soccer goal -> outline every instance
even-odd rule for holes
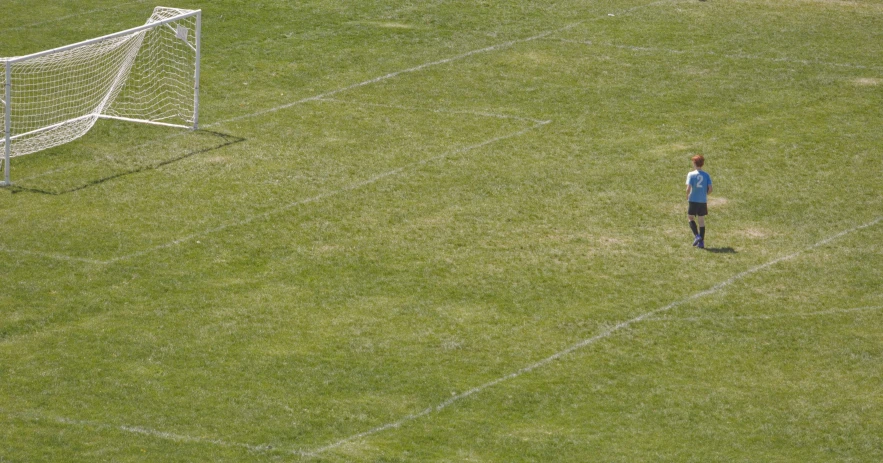
[[[86,134],[98,119],[104,118],[194,129],[198,128],[201,11],[156,7],[145,25],[78,43],[20,57],[0,58],[3,114],[2,123],[4,158],[3,163],[4,179],[1,185],[10,185],[10,158],[37,152],[69,142]]]

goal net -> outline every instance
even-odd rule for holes
[[[43,150],[69,142],[86,134],[99,118],[107,118],[197,129],[198,125],[200,36],[200,10],[184,10],[157,6],[145,25],[117,33],[26,56],[0,59],[0,86],[3,115],[0,125],[3,135],[0,145],[4,154],[4,184],[9,185],[9,159]]]

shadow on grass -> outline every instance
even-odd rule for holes
[[[720,254],[734,254],[738,252],[733,248],[731,247],[717,247],[715,248],[705,248],[706,251],[711,253]]]
[[[60,191],[54,191],[15,185],[4,186],[2,187],[8,189],[14,194],[24,192],[52,195],[61,195],[75,192],[113,180],[146,171],[152,170],[198,155],[221,149],[234,144],[241,143],[247,139],[218,132],[203,130],[197,132],[211,135],[220,139],[218,143],[208,147],[195,150],[189,151],[179,156],[149,165],[137,167],[126,171],[120,172],[104,177],[87,181],[82,184]]]

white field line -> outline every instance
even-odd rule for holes
[[[723,317],[714,316],[696,317],[658,317],[645,319],[644,322],[704,322],[708,321],[713,322],[746,320],[767,320],[787,318],[795,318],[850,314],[860,312],[866,312],[877,311],[883,309],[883,305],[878,306],[872,306],[843,309],[832,309],[812,312],[754,315]]]
[[[450,63],[483,53],[500,50],[511,47],[517,44],[533,41],[547,37],[553,34],[568,30],[585,23],[587,21],[579,21],[557,29],[544,32],[527,38],[514,40],[483,48],[474,50],[452,57],[419,65],[414,67],[398,71],[317,95],[263,110],[219,121],[202,126],[208,128],[231,122],[257,117],[286,109],[298,105],[313,101],[327,100],[333,96],[347,91],[391,79],[400,75],[419,71],[431,67]],[[166,244],[105,261],[94,261],[81,259],[58,254],[40,253],[6,248],[0,248],[0,252],[24,254],[28,254],[66,261],[73,261],[102,264],[112,263],[146,254],[152,251],[173,246],[201,236],[228,228],[233,225],[223,225],[198,234],[189,235]],[[668,0],[660,0],[621,11],[617,14],[622,15],[659,4],[668,3]],[[315,201],[331,194],[327,194],[287,205],[285,209],[298,205]],[[599,16],[591,20],[601,20],[608,16]],[[169,137],[178,136],[183,133],[177,133]],[[273,211],[261,215],[272,215]],[[28,177],[32,179],[42,175]],[[254,219],[248,219],[247,223]]]
[[[524,121],[534,123],[544,122],[539,119],[487,112],[462,110],[450,110],[393,105],[389,104],[368,103],[336,99],[334,98],[317,98],[311,101],[321,102],[330,102],[362,107],[373,107],[394,109],[413,112],[428,112],[438,114],[451,114],[470,115],[482,117]],[[17,183],[39,178],[69,170],[82,165],[63,167],[43,172],[30,176],[17,179]],[[132,152],[155,145],[158,142],[156,140],[129,148],[124,154]],[[172,134],[164,136],[159,140],[164,141],[190,133],[190,131],[178,131]],[[107,159],[92,159],[85,161],[90,164],[97,164],[107,161]]]
[[[87,160],[83,163],[55,169],[29,176],[15,179],[16,183],[35,179],[62,172],[78,167],[80,167],[84,164],[88,164],[92,165],[115,160],[122,157],[127,154],[135,152],[141,149],[150,147],[157,144],[156,138],[155,140],[130,147],[118,157],[104,158],[95,158]],[[160,143],[171,139],[191,133],[193,131],[184,129],[159,138]]]
[[[735,60],[743,60],[764,61],[774,63],[778,63],[797,64],[807,66],[822,66],[874,70],[883,70],[883,66],[872,66],[847,63],[840,63],[817,60],[809,60],[786,57],[775,58],[749,54],[736,54],[718,53],[711,51],[691,51],[654,47],[636,46],[603,42],[584,41],[556,38],[551,40],[563,43],[568,43],[591,46],[614,48],[619,49],[638,52],[657,53],[665,53],[679,55],[709,56]]]
[[[519,39],[472,51],[449,58],[424,64],[410,68],[398,71],[323,93],[259,111],[218,121],[202,126],[204,129],[228,123],[257,117],[276,112],[299,105],[310,102],[330,99],[331,96],[351,90],[387,80],[403,74],[419,71],[430,67],[453,62],[478,54],[507,48],[519,43],[536,40],[558,32],[575,27],[583,22],[578,22],[553,31],[548,31],[535,36],[524,39]],[[59,169],[21,179],[23,181],[62,171],[67,169]],[[168,138],[181,135],[184,133],[176,133]]]
[[[22,30],[44,24],[64,21],[64,20],[76,17],[90,14],[102,11],[118,9],[124,6],[145,3],[145,0],[137,0],[128,2],[116,4],[110,7],[98,8],[64,16],[54,18],[16,27],[12,27],[4,29],[4,32],[11,31]]]
[[[317,202],[336,195],[358,189],[375,183],[383,179],[396,176],[406,171],[456,155],[461,154],[481,148],[503,140],[520,136],[547,124],[552,121],[542,121],[529,127],[478,143],[441,154],[433,157],[417,161],[373,176],[367,179],[327,192],[311,197],[292,202],[265,212],[227,223],[191,234],[160,245],[155,246],[133,253],[116,257],[112,259],[99,262],[103,264],[110,264],[138,257],[163,249],[169,248],[207,235],[212,234],[234,227],[246,225],[260,219],[265,219],[302,205]]]
[[[16,178],[16,182],[20,182],[34,179],[43,177],[57,173],[63,172],[71,169],[76,166],[69,166],[67,167],[62,167],[55,169],[50,170],[26,177]],[[98,162],[94,160],[89,160],[85,162],[93,164]]]
[[[15,254],[40,257],[48,259],[72,262],[85,263],[89,264],[102,265],[107,263],[106,261],[84,258],[75,257],[57,253],[53,253],[29,250],[15,249],[10,248],[0,245],[0,252],[10,254]]]
[[[650,319],[656,315],[670,310],[687,302],[713,294],[736,282],[781,262],[793,259],[805,253],[846,235],[878,224],[883,218],[879,217],[870,222],[844,231],[822,240],[800,251],[775,259],[742,272],[710,288],[618,324],[592,337],[572,345],[552,355],[509,374],[468,390],[434,406],[392,422],[340,440],[336,442],[309,452],[297,451],[298,454],[319,454],[342,446],[348,443],[391,429],[397,428],[409,422],[428,415],[434,412],[439,412],[450,406],[471,396],[504,382],[511,380],[538,369],[585,347],[593,344],[637,323]]]
[[[388,104],[361,102],[356,101],[331,98],[323,98],[316,101],[338,103],[350,106],[374,108],[383,108],[399,110],[409,112],[427,112],[435,114],[444,114],[469,115],[479,117],[491,118],[522,121],[534,123],[543,123],[548,121],[519,116],[479,111],[444,109],[421,107],[416,107]]]
[[[856,10],[866,9],[870,10],[879,11],[883,10],[883,5],[877,4],[873,4],[861,2],[861,0],[791,0],[790,4],[810,3],[810,4],[814,3],[824,5],[827,7],[833,7],[848,8]],[[759,4],[763,5],[774,4],[774,5],[787,3],[779,0],[747,0],[751,3]]]
[[[783,261],[792,259],[803,253],[826,244],[845,235],[878,224],[882,218],[878,218],[869,223],[841,232],[793,254],[776,259],[738,274],[733,277],[706,290],[616,325],[593,337],[584,340],[546,358],[507,375],[464,392],[441,403],[395,421],[343,439],[313,451],[288,450],[287,453],[304,456],[314,456],[356,440],[391,429],[397,428],[406,423],[446,408],[479,392],[537,369],[582,348],[604,339],[625,328],[695,299],[715,293],[735,282]],[[216,122],[212,126],[267,114],[310,101],[323,100],[342,92],[386,80],[408,72],[414,72],[432,66],[448,63],[477,54],[507,48],[519,43],[540,39],[583,24],[579,22],[525,39],[511,41],[389,74],[350,86],[254,113]],[[496,138],[492,140],[384,173],[346,188],[296,202],[242,221],[220,226],[202,233],[207,234],[237,225],[245,224],[259,218],[270,216],[301,204],[317,201],[335,194],[364,186],[400,172],[416,165],[420,165],[458,153],[467,151],[506,138],[514,137],[545,124],[539,124],[514,134]],[[236,446],[258,451],[268,451],[272,448],[267,445],[253,445],[238,443],[230,443],[213,439],[204,439],[153,430],[141,427],[119,426],[119,430],[175,441],[209,443],[225,446]],[[96,263],[109,263],[138,256],[159,249],[172,246],[203,235],[199,234],[183,238],[167,244],[111,260]],[[666,2],[657,1],[618,13],[623,14],[639,9]],[[85,423],[61,419],[57,421],[69,424],[86,425]],[[108,425],[99,425],[103,427],[112,427]]]
[[[102,265],[110,264],[142,256],[163,249],[169,248],[189,241],[234,227],[245,225],[249,223],[276,215],[301,205],[317,202],[336,195],[361,188],[388,177],[393,177],[411,169],[455,155],[465,153],[507,139],[517,137],[552,122],[548,121],[538,121],[529,127],[439,155],[411,163],[407,165],[385,172],[376,175],[367,179],[324,193],[315,196],[289,203],[271,210],[184,236],[163,244],[151,247],[132,253],[115,257],[108,260],[102,260],[74,257],[62,254],[8,248],[0,245],[0,253],[28,255],[57,260]]]
[[[655,315],[668,311],[687,302],[713,294],[736,282],[781,262],[793,259],[807,252],[822,246],[851,233],[877,225],[883,218],[879,217],[872,221],[833,235],[794,253],[775,259],[742,272],[710,288],[618,324],[598,334],[570,346],[552,355],[504,376],[478,386],[413,414],[407,415],[397,420],[342,439],[311,451],[296,449],[287,449],[267,444],[258,445],[225,441],[216,439],[196,437],[161,431],[137,426],[119,426],[60,418],[52,418],[57,422],[70,425],[108,429],[115,429],[171,441],[186,443],[212,444],[227,447],[241,447],[255,452],[274,453],[283,453],[305,457],[313,457],[355,441],[389,430],[399,428],[407,423],[443,410],[460,401],[506,381],[511,380],[545,366],[574,352],[611,336],[617,332],[641,322],[654,321],[692,321],[688,318],[655,318]],[[849,309],[832,310],[803,314],[807,316],[877,310],[883,306],[874,306]]]
[[[310,97],[305,98],[267,109],[218,121],[205,126],[210,127],[260,116],[282,110],[311,101],[327,99],[341,93],[385,81],[405,74],[417,72],[429,68],[447,64],[481,54],[507,49],[519,44],[535,41],[575,28],[589,21],[595,21],[606,19],[608,15],[596,17],[590,20],[578,21],[556,29],[547,31],[525,38],[512,40],[482,48],[473,50],[447,58],[422,64],[409,68],[393,72],[351,85]],[[614,15],[624,15],[645,8],[660,4],[669,3],[669,0],[661,0],[642,5],[636,6],[619,12]]]
[[[127,150],[118,156],[89,159],[77,165],[71,165],[38,173],[30,176],[15,179],[14,184],[39,178],[67,171],[78,167],[82,167],[84,164],[91,165],[96,165],[109,161],[114,161],[140,149],[150,147],[156,145],[156,140],[131,147]],[[160,141],[166,141],[184,135],[192,131],[180,131],[160,138]]]
[[[259,116],[313,101],[337,101],[332,96],[350,90],[386,80],[402,74],[418,71],[436,65],[445,64],[481,53],[505,49],[520,43],[544,39],[553,34],[577,27],[586,21],[580,21],[556,30],[544,32],[535,36],[511,41],[485,48],[472,51],[446,59],[395,72],[352,85],[257,112],[215,122],[204,126],[205,128],[212,127],[229,122],[237,121]],[[730,59],[759,60],[771,62],[780,62],[807,65],[821,65],[861,69],[883,70],[883,67],[795,59],[786,57],[778,58],[763,57],[758,55],[736,54],[720,54],[713,52],[693,52],[653,47],[645,47],[616,44],[605,42],[582,41],[565,39],[549,39],[565,43],[571,43],[585,45],[610,47],[633,51],[652,52],[661,52],[673,54],[688,54],[712,56],[718,56]],[[678,3],[662,0],[624,10],[616,15],[624,15],[640,9],[666,3]],[[30,180],[71,169],[69,167],[49,171],[19,179],[18,181]],[[465,114],[484,115],[490,117],[504,117],[506,116],[477,112]],[[107,8],[99,9],[90,11],[98,11],[110,9],[125,5],[144,2],[142,0]],[[181,136],[187,132],[178,132],[163,139]],[[135,147],[140,148],[154,144],[152,142]],[[524,118],[522,119],[537,122],[535,119]],[[592,20],[599,20],[605,17],[599,17]],[[390,108],[397,107],[390,104]],[[399,109],[411,109],[403,107]],[[44,21],[49,22],[56,20]]]
[[[153,430],[145,428],[130,426],[117,426],[104,423],[86,420],[77,420],[61,417],[47,415],[39,411],[34,410],[16,413],[1,409],[0,412],[4,412],[7,416],[19,419],[31,421],[49,421],[64,425],[105,430],[117,430],[129,433],[149,436],[177,442],[210,444],[212,445],[226,447],[239,447],[248,449],[254,451],[265,451],[269,449],[265,446],[256,446],[245,444],[228,442],[218,439],[201,438]]]
[[[190,129],[179,129],[170,134],[164,135],[147,142],[141,144],[128,147],[125,151],[113,156],[107,156],[99,158],[91,158],[75,165],[71,165],[38,173],[27,177],[16,178],[14,183],[18,183],[43,177],[67,171],[85,165],[94,165],[116,161],[142,149],[156,146],[159,143],[164,143],[175,138],[198,132]]]
[[[343,104],[360,107],[373,107],[394,109],[413,112],[428,112],[438,114],[451,114],[470,115],[482,117],[524,121],[534,123],[539,123],[544,121],[532,118],[510,115],[479,111],[457,110],[449,110],[429,108],[413,107],[387,104],[369,103],[360,102],[331,98],[317,98],[311,101],[322,102],[330,102]],[[18,178],[16,182],[22,182],[39,178],[69,170],[82,165],[63,167],[39,173],[26,177]],[[141,149],[150,147],[157,144],[156,139],[130,148],[122,155],[117,157],[124,157],[125,153],[130,153]],[[188,134],[191,131],[178,131],[160,138],[160,142]],[[107,162],[106,158],[100,159],[91,159],[84,162],[91,164],[98,164],[102,162]]]
[[[90,421],[80,420],[72,420],[67,418],[57,417],[39,417],[31,412],[31,419],[48,419],[61,424],[83,427],[89,427],[99,429],[112,429],[122,431],[133,434],[138,434],[175,442],[205,444],[224,447],[237,447],[246,449],[255,452],[264,452],[270,450],[270,446],[258,446],[241,443],[229,442],[220,439],[204,438],[165,432],[136,426],[117,426]]]
[[[265,115],[286,109],[309,102],[322,100],[347,91],[367,86],[397,77],[404,74],[417,72],[432,67],[455,62],[476,55],[508,48],[518,44],[537,40],[582,24],[578,22],[554,31],[548,31],[528,38],[515,40],[471,51],[452,57],[419,65],[414,67],[394,72],[324,93],[248,114],[238,116],[215,122],[205,127],[211,127]]]
[[[16,412],[0,409],[0,413],[12,418],[30,421],[48,421],[68,426],[106,430],[120,431],[178,443],[199,444],[230,448],[241,448],[256,453],[266,453],[279,450],[270,445],[266,444],[260,445],[255,445],[238,442],[231,442],[216,438],[200,437],[167,432],[138,426],[116,425],[87,420],[78,420],[48,415],[36,410],[32,410],[24,412]],[[309,457],[314,456],[313,454],[291,450],[282,450],[287,454]],[[4,461],[0,456],[0,462]]]

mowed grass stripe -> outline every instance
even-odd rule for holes
[[[168,248],[234,227],[244,226],[258,220],[263,220],[285,212],[293,208],[323,200],[327,198],[368,186],[384,179],[397,176],[424,165],[478,149],[506,139],[518,137],[549,123],[545,121],[524,129],[497,137],[453,151],[430,158],[417,161],[411,164],[375,175],[367,179],[348,185],[336,190],[276,207],[266,212],[223,224],[219,226],[180,238],[158,246],[108,260],[101,263],[109,264],[141,257],[149,253]]]

